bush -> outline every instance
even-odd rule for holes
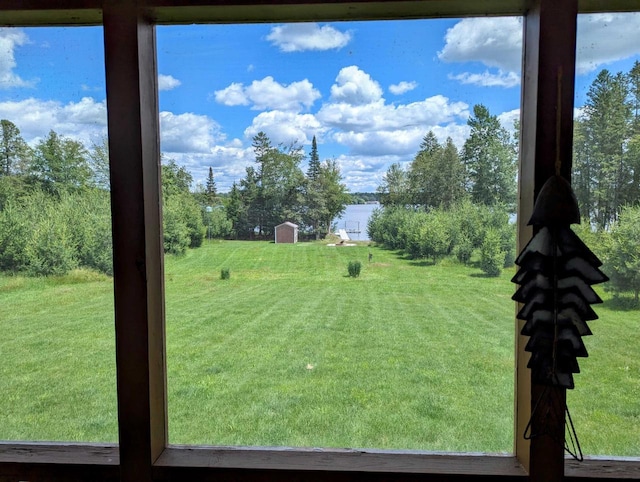
[[[361,269],[361,262],[359,261],[350,261],[348,264],[348,272],[350,277],[359,277]]]
[[[481,248],[481,269],[487,276],[495,277],[499,276],[505,261],[505,253],[501,248],[501,242],[500,235],[494,228],[488,228]]]
[[[231,279],[230,278],[230,269],[228,268],[222,268],[220,274],[220,279],[225,280]]]

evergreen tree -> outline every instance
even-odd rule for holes
[[[307,178],[313,181],[317,180],[320,174],[320,159],[318,153],[316,138],[317,137],[313,136],[312,143],[311,151],[309,157],[309,163],[307,173]]]
[[[462,157],[465,168],[465,184],[468,188],[474,202],[489,205],[504,204],[514,210],[516,195],[516,159],[515,150],[508,133],[500,124],[497,116],[491,115],[488,109],[480,104],[473,107],[473,116],[467,120],[472,132],[463,147]]]
[[[41,183],[44,190],[50,193],[59,195],[64,192],[76,191],[88,186],[92,176],[92,172],[88,162],[88,153],[85,147],[79,142],[60,136],[55,131],[50,131],[49,135],[43,140],[38,143],[35,149],[33,161],[31,167],[31,174]]]
[[[628,100],[629,91],[626,76],[620,73],[613,75],[605,69],[598,74],[587,94],[587,100],[584,107],[584,117],[580,123],[579,141],[585,144],[579,148],[579,155],[576,159],[576,169],[580,200],[585,204],[584,213],[589,213],[599,229],[606,229],[616,218],[621,206],[631,202],[633,173],[624,148],[627,144],[631,117],[631,105]]]
[[[205,198],[208,206],[213,206],[216,202],[217,195],[216,184],[214,178],[212,167],[209,167],[207,181],[206,179],[205,194]]]

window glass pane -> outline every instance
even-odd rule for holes
[[[637,356],[640,339],[637,326],[640,307],[637,302],[640,243],[638,204],[640,200],[640,47],[637,42],[640,14],[635,13],[580,15],[578,21],[576,89],[576,113],[572,183],[579,202],[583,221],[575,230],[604,263],[602,269],[612,280],[595,288],[605,303],[593,306],[600,319],[588,323],[594,335],[584,339],[590,358],[579,360],[581,373],[575,377],[576,388],[568,394],[568,402],[583,449],[589,455],[640,456],[640,405],[640,363]]]
[[[157,27],[163,178],[169,420],[169,442],[190,444],[347,447],[457,451],[511,452],[513,437],[513,258],[515,253],[516,123],[519,114],[522,23],[518,18],[484,19]]]
[[[111,230],[106,142],[106,117],[102,28],[0,28],[0,300],[0,440],[114,441],[117,437]]]

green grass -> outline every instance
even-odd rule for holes
[[[365,246],[331,248],[319,243],[284,245],[262,242],[211,242],[181,258],[166,258],[165,269],[170,442],[192,444],[315,446],[497,452],[510,452],[513,442],[513,338],[512,269],[498,278],[483,278],[480,271],[445,259],[436,266],[404,259],[394,252]],[[80,272],[61,279],[0,278],[0,417],[0,439],[115,441],[117,437],[113,343],[112,281]],[[584,372],[576,376],[576,389],[569,397],[571,411],[585,453],[640,456],[640,410],[637,311],[621,311],[609,300],[596,308],[601,318],[591,324],[595,336],[585,339],[591,358],[580,361]],[[363,269],[359,278],[348,277],[347,264],[361,259]],[[229,280],[220,280],[221,268],[232,272]]]

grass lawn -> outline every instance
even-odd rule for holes
[[[165,268],[170,443],[238,445],[275,445],[509,452],[513,442],[513,337],[512,269],[497,278],[484,278],[478,270],[445,260],[434,266],[404,259],[394,252],[365,246],[331,248],[317,242],[283,246],[265,242],[211,242],[181,258],[167,258]],[[0,439],[115,441],[117,437],[113,329],[112,284],[108,278],[79,272],[57,279],[0,278]],[[640,364],[636,356],[638,343],[637,311],[621,311],[609,300],[595,308],[602,319],[590,323],[595,336],[586,339],[590,359],[580,360],[583,373],[576,376],[576,389],[568,398],[584,453],[640,456]],[[347,277],[347,263],[359,259],[363,265],[360,279]],[[220,280],[221,268],[230,268],[230,280]]]

